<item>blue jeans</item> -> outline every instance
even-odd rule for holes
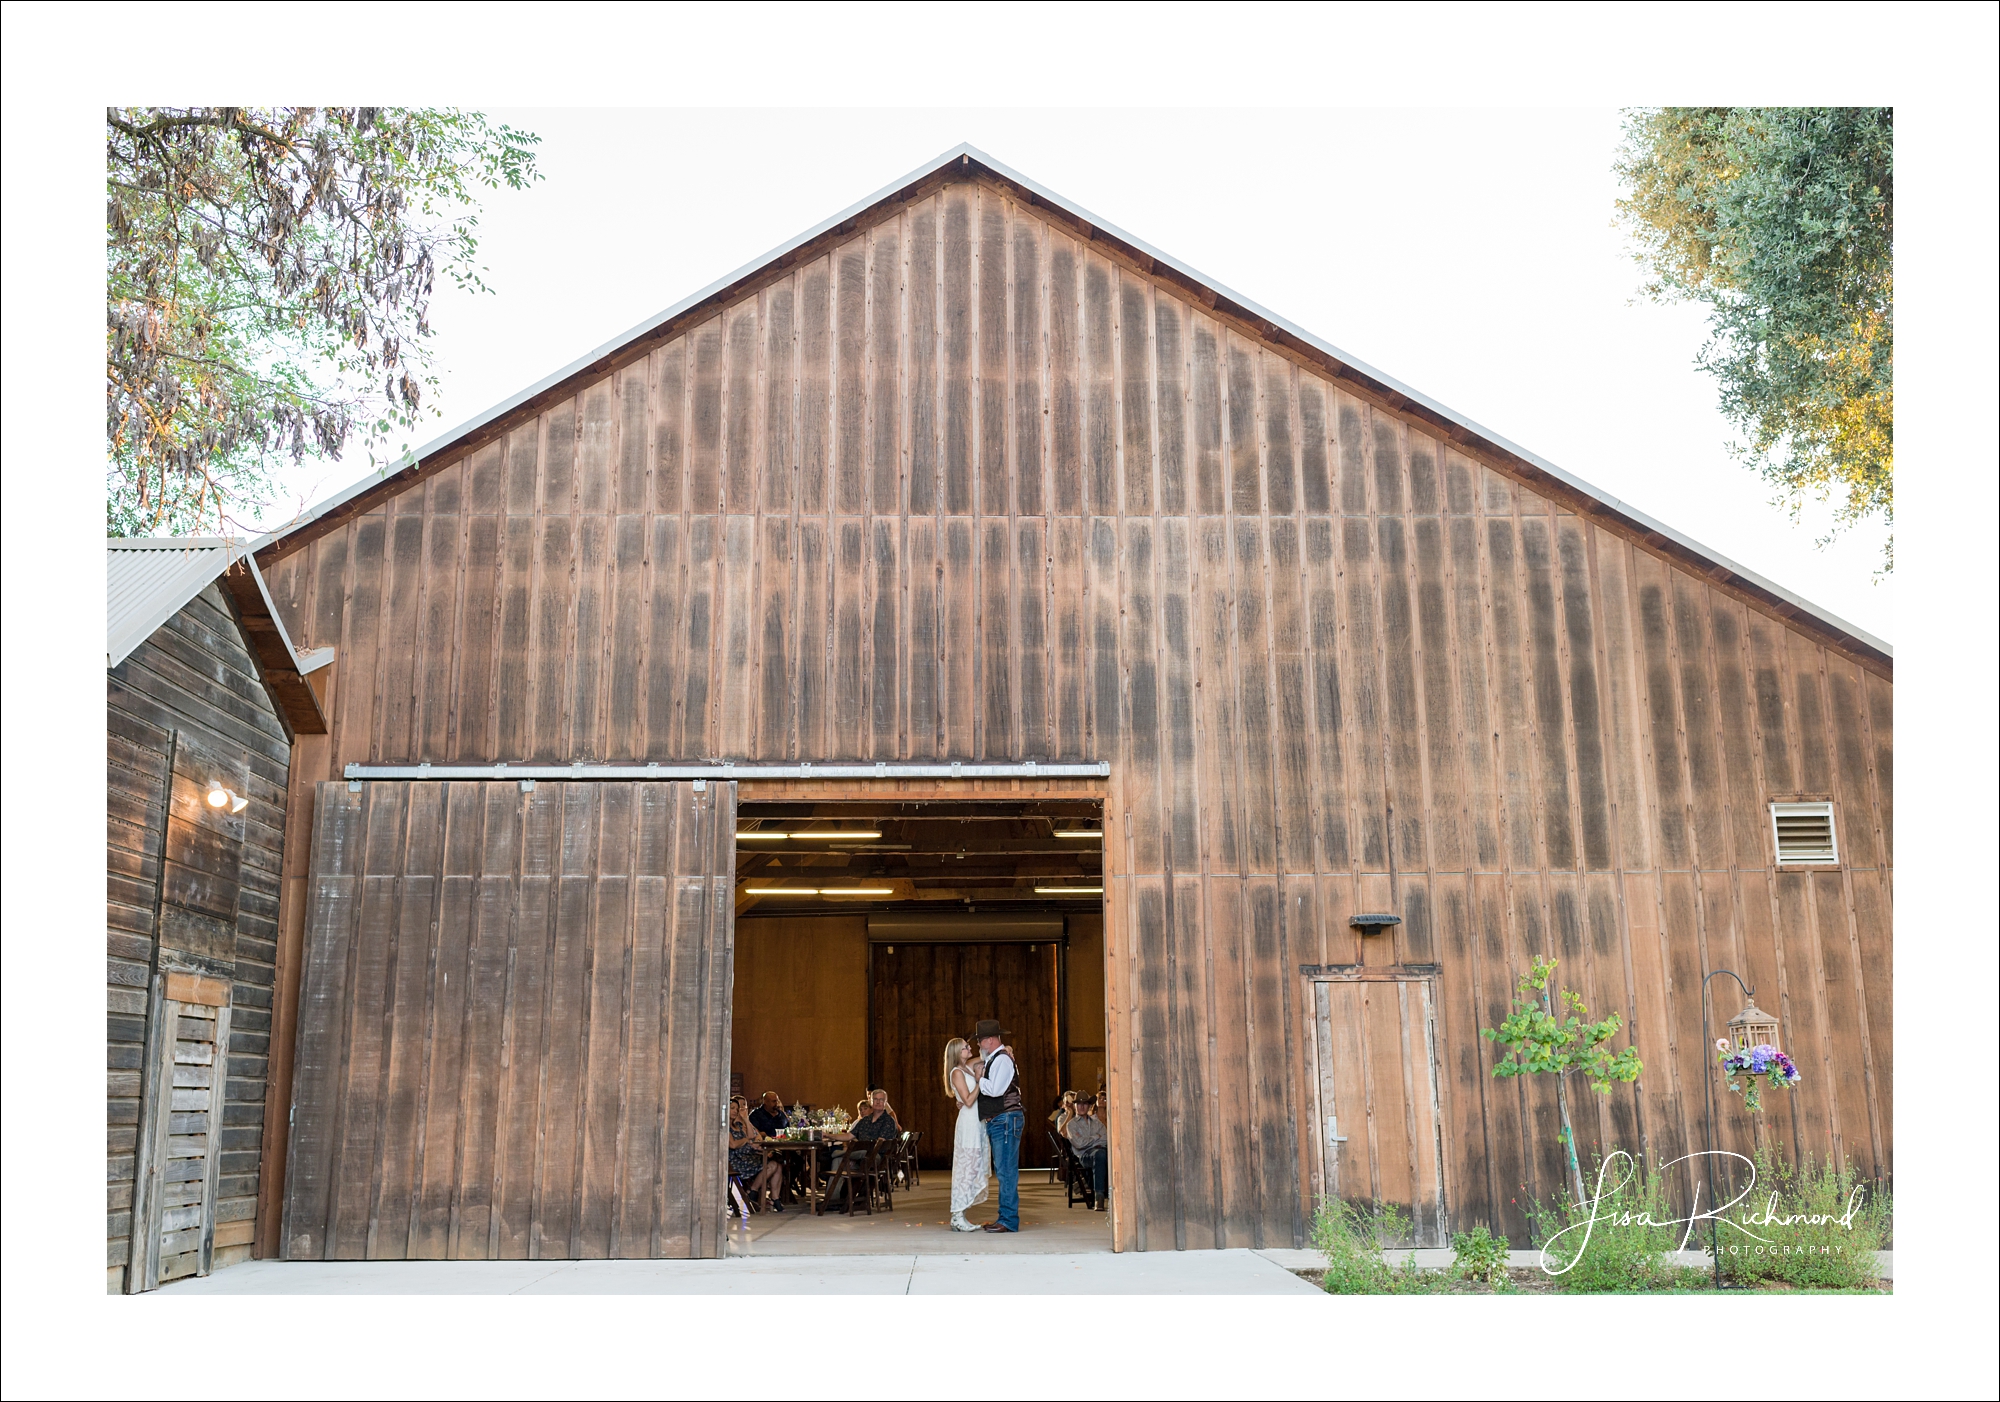
[[[985,1129],[989,1140],[993,1170],[999,1182],[998,1223],[1009,1231],[1019,1231],[1019,1207],[1018,1176],[1021,1142],[1024,1130],[1024,1114],[1020,1111],[1007,1111],[986,1122]]]
[[[1077,1151],[1078,1161],[1090,1172],[1094,1194],[1094,1200],[1098,1205],[1108,1202],[1108,1155],[1105,1146],[1098,1145]]]

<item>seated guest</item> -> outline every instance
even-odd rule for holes
[[[870,1139],[894,1137],[903,1131],[894,1109],[889,1104],[885,1089],[871,1086],[868,1098],[862,1104],[862,1109],[851,1131],[857,1138]]]
[[[1063,1093],[1047,1117],[1056,1132],[1063,1133],[1069,1120],[1074,1115],[1077,1098],[1077,1093],[1073,1090]]]
[[[765,1204],[782,1213],[782,1204],[774,1199],[783,1189],[783,1168],[775,1159],[767,1161],[765,1151],[758,1146],[756,1130],[751,1125],[746,1101],[740,1096],[733,1096],[730,1103],[728,1129],[728,1171],[739,1180],[753,1201],[761,1196]]]
[[[833,1155],[832,1166],[836,1169],[845,1161],[858,1161],[868,1150],[867,1146],[871,1141],[897,1138],[902,1132],[902,1128],[882,1088],[875,1086],[857,1108],[859,1113],[850,1131],[853,1142]],[[845,1184],[844,1180],[836,1190],[833,1201],[844,1200]]]
[[[776,1091],[768,1091],[763,1094],[760,1104],[750,1112],[750,1119],[753,1126],[766,1136],[774,1136],[787,1125],[787,1115],[781,1100]]]
[[[1103,1124],[1096,1117],[1096,1096],[1085,1095],[1077,1098],[1074,1116],[1070,1119],[1064,1131],[1080,1163],[1091,1175],[1094,1210],[1106,1211],[1108,1196],[1108,1147]]]

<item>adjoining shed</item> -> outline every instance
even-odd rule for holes
[[[1102,987],[1115,1240],[1120,1249],[1297,1245],[1320,1193],[1402,1204],[1424,1245],[1481,1222],[1525,1242],[1524,1202],[1561,1186],[1547,1087],[1492,1080],[1486,1042],[1529,958],[1554,955],[1597,1012],[1621,1012],[1647,1064],[1643,1079],[1581,1108],[1583,1141],[1671,1159],[1702,1144],[1704,970],[1744,972],[1807,1078],[1757,1123],[1728,1103],[1720,1136],[1890,1173],[1891,658],[1885,645],[1308,334],[975,151],[962,146],[324,505],[256,550],[292,636],[340,651],[325,688],[331,733],[301,745],[291,776],[259,1251],[294,1256],[709,1254],[722,1249],[719,1117],[731,1056],[737,803],[1071,803],[1102,816]],[[1811,862],[1778,850],[1777,815],[1827,825]]]
[[[212,537],[107,541],[108,1290],[131,1293],[248,1258],[258,1180],[278,917],[277,880],[293,736],[327,728],[307,676],[332,655],[297,656],[244,544]]]

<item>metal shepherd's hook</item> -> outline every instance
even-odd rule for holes
[[[1714,1126],[1713,1071],[1705,1069],[1704,1080],[1706,1109],[1704,1162],[1713,1215],[1717,1199],[1714,1181]],[[1732,970],[1716,969],[1707,974],[1702,984],[1703,1056],[1705,1060],[1710,1056],[1711,1047],[1708,984],[1715,977],[1725,974],[1735,980],[1744,994],[1746,1003],[1754,1003],[1754,991]],[[1711,1252],[1715,1289],[1723,1289],[1720,1270],[1719,1223],[1712,1214],[1710,1219]]]

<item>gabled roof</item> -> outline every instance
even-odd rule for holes
[[[1024,202],[1054,217],[1078,237],[1180,287],[1220,316],[1246,325],[1254,334],[1301,357],[1360,395],[1420,422],[1470,456],[1698,573],[1876,670],[1888,674],[1894,657],[1889,644],[1500,436],[1125,232],[963,142],[903,177],[413,451],[396,471],[378,472],[329,497],[249,546],[268,563],[281,558],[501,432],[513,421],[567,396],[571,386],[603,374],[643,344],[657,343],[749,290],[760,278],[806,260],[866,223],[871,212],[954,175],[983,175],[1011,188]]]
[[[212,582],[220,578],[244,632],[246,644],[274,706],[294,733],[326,734],[325,718],[305,674],[331,660],[331,648],[302,657],[293,648],[246,542],[222,537],[112,539],[107,541],[107,668],[115,668]]]

